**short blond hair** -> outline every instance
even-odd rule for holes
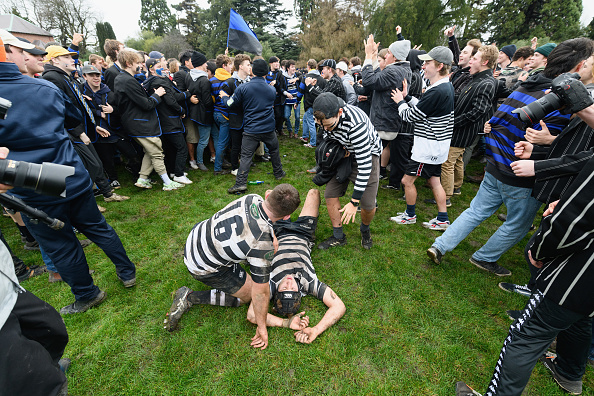
[[[497,47],[493,45],[482,45],[478,51],[482,53],[481,59],[481,63],[488,61],[486,66],[490,69],[494,69],[499,53],[499,51]]]
[[[137,52],[133,51],[125,50],[123,50],[118,53],[117,57],[117,61],[125,68],[132,66],[133,63],[140,63],[144,61],[143,57]]]

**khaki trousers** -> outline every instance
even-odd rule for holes
[[[162,140],[158,137],[147,137],[145,138],[133,137],[143,148],[145,153],[142,162],[139,176],[144,179],[148,179],[154,168],[156,174],[161,175],[166,173],[166,168],[164,162],[164,156],[162,146]]]
[[[449,199],[453,194],[453,189],[462,187],[464,175],[464,168],[463,155],[466,148],[450,147],[448,158],[442,165],[441,170],[441,183],[446,194],[446,198]]]

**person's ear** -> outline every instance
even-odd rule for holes
[[[289,215],[284,216],[283,219],[284,220],[289,220],[291,217],[290,213]]]

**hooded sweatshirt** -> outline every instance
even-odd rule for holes
[[[198,104],[189,104],[189,113],[190,119],[200,125],[205,126],[213,125],[213,98],[211,94],[211,84],[208,78],[208,72],[194,68],[190,70],[189,77],[186,81],[190,95],[194,95],[198,98],[199,102]]]
[[[231,74],[222,68],[218,68],[215,72],[215,76],[210,79],[211,85],[211,93],[213,98],[214,106],[214,111],[222,113],[224,117],[228,119],[228,109],[222,101],[219,95],[220,90],[221,90],[224,83],[227,79],[231,78]]]

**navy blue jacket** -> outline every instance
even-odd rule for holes
[[[248,134],[258,134],[274,132],[275,128],[274,108],[273,108],[276,96],[276,89],[266,83],[264,77],[253,77],[250,82],[240,85],[231,97],[224,97],[223,102],[230,108],[243,107],[244,132]]]
[[[60,204],[74,198],[91,188],[92,183],[89,174],[83,165],[64,128],[72,128],[80,123],[82,117],[78,109],[57,86],[45,80],[23,76],[15,64],[8,62],[0,62],[0,97],[10,100],[12,104],[5,119],[0,121],[0,142],[10,150],[8,158],[19,161],[26,161],[39,164],[46,162],[72,166],[75,168],[75,174],[66,178],[66,198],[48,196],[38,194],[31,190],[20,188],[9,190],[10,194],[22,199],[29,205],[43,204],[45,205]]]
[[[185,129],[181,118],[186,112],[184,106],[187,97],[185,93],[176,88],[172,81],[168,77],[155,76],[151,76],[142,84],[149,95],[153,94],[155,90],[162,86],[167,93],[161,97],[162,101],[157,107],[161,129],[163,134],[185,133]]]
[[[106,114],[106,118],[101,118],[102,108],[100,108],[108,103],[115,109],[115,94],[111,92],[108,86],[102,83],[101,84],[99,89],[96,93],[91,89],[87,82],[85,82],[82,87],[82,93],[90,97],[92,101],[88,103],[94,115],[96,124],[109,131],[111,135],[105,138],[101,136],[98,136],[98,143],[112,143],[118,141],[118,135],[122,134],[121,128],[121,124],[119,124],[119,117],[117,117],[117,124],[113,113]]]

